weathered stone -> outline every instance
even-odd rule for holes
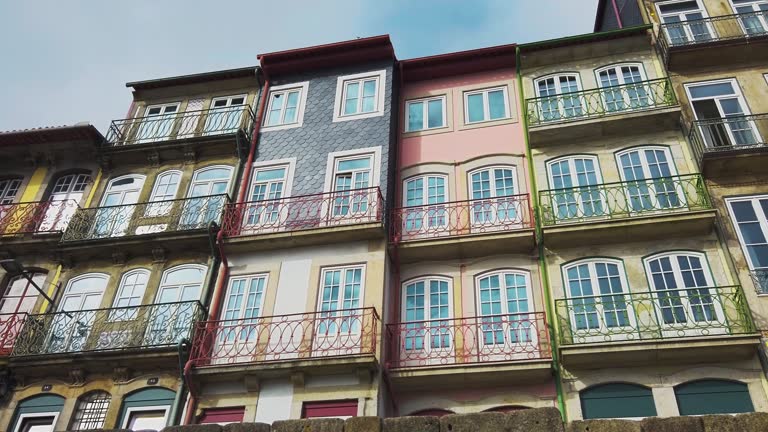
[[[409,416],[403,417],[387,418],[383,419],[383,432],[440,432],[440,425],[438,417],[426,416]]]
[[[596,420],[574,421],[568,424],[566,427],[566,432],[642,432],[641,423],[637,421],[610,419],[603,420]]]
[[[222,432],[270,432],[272,427],[268,424],[262,423],[231,423],[222,427]]]
[[[277,421],[272,424],[272,432],[343,432],[344,428],[344,421],[340,419],[329,419],[313,419],[291,420]]]
[[[507,428],[507,415],[503,413],[493,413],[452,414],[440,417],[440,432],[506,432]]]
[[[760,412],[755,412],[757,413],[741,414],[736,416],[741,422],[744,427],[744,432],[755,432],[768,431],[768,413]]]
[[[353,417],[345,420],[344,432],[381,432],[382,428],[382,419],[379,417]]]
[[[745,432],[749,431],[744,425],[742,421],[734,416],[724,415],[710,415],[706,416],[702,416],[701,418],[705,432]]]
[[[219,425],[215,424],[206,424],[202,425],[196,425],[174,426],[169,426],[164,428],[161,432],[221,432],[223,428]]]
[[[700,417],[672,417],[666,418],[652,417],[644,419],[641,423],[643,432],[703,432],[704,430],[702,421]]]
[[[549,407],[550,408],[527,409],[512,412],[507,415],[507,430],[510,432],[560,432],[564,431],[561,413],[557,408]]]

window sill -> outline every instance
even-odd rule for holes
[[[348,115],[342,116],[334,115],[333,121],[334,123],[339,122],[349,121],[370,118],[383,116],[383,111],[375,111],[373,112],[360,114]]]
[[[405,131],[401,134],[403,138],[415,137],[429,135],[445,133],[454,131],[451,126],[443,126],[439,127],[427,129],[412,131]]]
[[[270,126],[265,126],[261,128],[260,132],[267,132],[283,130],[297,128],[301,127],[304,125],[301,123],[295,123],[291,124],[280,125]]]
[[[473,129],[478,128],[489,127],[507,124],[517,123],[517,119],[514,117],[506,117],[508,118],[493,120],[487,120],[469,123],[463,123],[459,125],[458,130]]]

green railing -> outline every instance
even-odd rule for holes
[[[554,123],[595,118],[636,111],[663,108],[677,105],[677,100],[671,83],[668,77],[628,84],[527,99],[527,116],[529,126],[534,127]]]
[[[680,289],[576,297],[556,300],[556,313],[559,326],[559,340],[562,345],[597,343],[724,335],[748,334],[756,331],[743,291],[739,286]]]
[[[703,180],[700,174],[688,174],[675,176],[646,179],[540,191],[541,220],[543,225],[550,225],[607,219],[623,219],[637,216],[710,209],[711,203]]]

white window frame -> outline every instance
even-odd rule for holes
[[[351,354],[355,347],[342,346],[349,343],[349,335],[360,335],[366,330],[365,325],[366,316],[364,311],[365,305],[365,293],[367,264],[363,263],[336,266],[322,267],[320,271],[320,279],[318,285],[316,305],[316,317],[315,330],[317,334],[313,340],[313,349],[321,349],[324,355]],[[339,281],[339,296],[335,299],[337,303],[337,310],[322,311],[323,293],[326,272],[340,271],[341,277]],[[343,295],[346,282],[346,271],[360,269],[361,273],[357,307],[349,309],[343,308]],[[348,326],[346,332],[341,329],[342,325]],[[363,349],[363,342],[360,338],[360,349]],[[344,315],[340,311],[347,311]]]
[[[689,101],[689,105],[694,115],[694,120],[703,120],[699,119],[693,104],[694,101],[703,100],[710,100],[714,101],[722,120],[727,119],[723,114],[719,101],[722,98],[731,98],[736,97],[743,112],[741,116],[748,116],[752,115],[750,108],[747,104],[738,81],[736,78],[715,80],[690,83],[685,83],[684,87]],[[729,83],[735,91],[730,95],[721,95],[713,97],[699,98],[693,98],[691,92],[691,88],[702,86],[720,84],[723,83]],[[747,120],[751,127],[753,133],[757,142],[763,142],[759,131],[753,120]],[[726,132],[728,135],[729,142],[733,146],[737,146],[741,144],[736,144],[736,140],[729,126],[724,124]],[[765,74],[767,81],[768,79],[768,74]],[[705,142],[704,145],[707,146],[709,144]]]
[[[177,271],[189,269],[202,270],[201,278],[199,282],[200,286],[197,301],[200,301],[200,297],[203,293],[202,289],[206,278],[208,269],[205,265],[199,264],[193,264],[181,264],[167,269],[162,272],[161,279],[158,286],[155,298],[155,304],[160,304],[158,302],[163,289],[176,286],[176,287],[180,288],[179,294],[183,294],[183,288],[195,284],[185,280],[184,283],[176,284],[170,284],[166,282],[169,274]],[[181,302],[181,300],[177,299],[172,302],[174,303]]]
[[[655,2],[655,11],[659,17],[659,21],[662,26],[666,23],[662,20],[666,16],[676,16],[680,17],[683,13],[700,12],[710,35],[715,37],[717,33],[713,30],[712,23],[706,21],[709,16],[706,8],[702,4],[701,0],[667,0],[665,1],[659,1]],[[686,12],[682,12],[663,14],[661,11],[661,5],[680,3],[688,2],[690,1],[695,1],[698,8],[695,10],[691,10]],[[687,19],[679,21],[685,33],[688,44],[694,44],[698,43],[692,34],[688,25],[684,24],[690,22]],[[670,39],[667,32],[665,31],[663,36],[669,44],[675,46]]]
[[[408,133],[415,132],[433,130],[447,127],[447,100],[446,95],[440,95],[438,96],[432,96],[421,98],[408,100],[405,102],[404,117],[404,133]],[[442,123],[440,126],[428,127],[428,103],[437,100],[441,101],[442,109]],[[422,127],[418,129],[409,129],[410,121],[409,123],[410,108],[409,110],[410,104],[421,103],[423,104],[422,110],[423,112],[422,123]]]
[[[580,72],[562,72],[547,75],[535,79],[533,84],[535,93],[537,98],[537,114],[540,118],[541,123],[557,122],[574,119],[581,119],[585,117],[587,110],[584,102],[584,98],[580,94],[584,89],[582,84]],[[565,94],[573,94],[568,98],[573,102],[577,102],[570,107],[560,106],[560,102],[556,103],[557,117],[548,118],[544,111],[545,102],[548,109],[552,108],[549,101]],[[564,93],[560,81],[561,77],[574,78],[577,87],[576,91]],[[552,95],[542,95],[539,83],[551,79],[553,80],[555,87],[555,93]],[[565,111],[570,110],[575,110],[578,106],[579,114],[570,114]]]
[[[653,96],[649,90],[647,85],[644,84],[648,79],[643,62],[626,62],[608,65],[595,69],[594,73],[597,86],[603,91],[600,92],[602,105],[609,113],[618,113],[635,110],[652,108],[655,105]],[[620,69],[624,67],[637,67],[640,78],[640,82],[626,82],[625,78]],[[612,86],[603,86],[600,74],[614,69],[619,84]],[[635,104],[629,93],[633,88],[636,93],[643,92],[643,103],[639,104]],[[609,110],[607,98],[609,94],[614,96],[613,104],[617,104],[620,100],[622,104],[621,109]],[[624,91],[618,89],[615,87],[621,87]]]
[[[155,178],[153,186],[144,214],[145,217],[157,217],[167,215],[171,210],[173,206],[172,205],[168,205],[170,201],[177,199],[183,174],[180,170],[168,170],[160,173]],[[160,186],[160,182],[164,177],[177,175],[178,179],[174,191],[173,196],[169,198],[158,199],[157,193]]]
[[[379,187],[380,183],[380,176],[381,146],[372,147],[336,152],[332,152],[328,154],[324,186],[323,191],[327,193],[333,192],[334,181],[336,174],[336,162],[340,160],[354,159],[371,156],[372,162],[370,183],[368,188]]]
[[[576,175],[575,159],[588,159],[594,162],[596,178],[597,182],[596,185],[599,185],[603,183],[601,169],[598,156],[589,154],[575,154],[571,155],[560,157],[550,160],[546,162],[547,177],[548,183],[551,189],[555,189],[554,180],[552,169],[553,165],[566,161],[569,167],[569,172],[572,178],[578,183],[578,178]],[[573,188],[591,186],[587,184],[583,185],[579,184],[574,184]]]
[[[384,112],[386,81],[387,70],[378,70],[363,73],[341,76],[337,77],[337,82],[334,107],[333,122],[338,122],[383,116]],[[376,80],[376,85],[375,108],[372,112],[349,114],[343,114],[345,92],[347,85],[350,81],[361,81],[372,78]]]
[[[402,202],[402,207],[408,207],[407,200],[407,183],[420,179],[424,180],[424,187],[422,191],[422,199],[425,203],[415,206],[419,207],[436,206],[443,204],[446,204],[450,202],[450,189],[448,179],[448,174],[442,173],[422,173],[403,179]],[[444,180],[445,195],[444,193],[445,202],[431,204],[427,203],[428,193],[428,184],[427,180],[430,178],[440,178]]]
[[[451,331],[452,324],[449,323],[454,319],[453,284],[453,278],[442,275],[425,275],[406,280],[401,283],[401,297],[404,301],[407,297],[406,290],[407,286],[415,283],[424,282],[425,288],[424,295],[425,299],[423,309],[425,313],[425,318],[421,321],[408,321],[406,314],[406,302],[402,301],[401,314],[401,327],[408,328],[406,324],[424,322],[425,324],[423,329],[414,329],[404,330],[409,333],[413,331],[413,338],[421,337],[423,346],[422,349],[412,348],[408,350],[401,340],[404,351],[408,352],[403,354],[406,360],[416,352],[429,353],[433,351],[442,351],[448,356],[452,356],[454,352],[456,341],[452,336],[455,332]],[[427,317],[431,308],[431,294],[429,290],[429,283],[432,281],[446,282],[448,293],[448,317],[444,318],[433,318]],[[447,337],[449,340],[449,346],[433,347],[431,341],[432,337],[437,337],[442,338]],[[438,364],[441,362],[441,357],[432,359],[428,359],[428,362]],[[437,328],[431,330],[429,325],[433,322],[437,324]],[[415,332],[418,330],[423,330],[423,334],[419,335]]]
[[[317,310],[316,308],[317,313],[322,313],[322,304],[323,300],[322,295],[324,287],[325,275],[327,272],[340,271],[342,276],[340,283],[339,297],[337,299],[337,304],[340,309],[336,309],[336,311],[343,310],[343,290],[346,280],[346,271],[350,270],[361,269],[361,284],[359,294],[359,305],[355,309],[364,309],[366,273],[367,264],[363,263],[361,264],[354,264],[334,266],[322,267],[320,273],[320,282],[318,287]],[[325,311],[325,313],[333,311]]]
[[[295,83],[270,87],[268,97],[267,105],[263,115],[263,124],[260,131],[265,132],[302,127],[305,110],[308,91],[309,81]],[[273,95],[277,93],[286,94],[296,89],[300,92],[298,100],[296,123],[282,123],[274,125],[267,125],[268,116],[270,112],[273,101]],[[283,106],[281,117],[285,114]]]
[[[242,223],[242,227],[244,231],[253,233],[278,231],[284,229],[283,223],[287,216],[290,208],[295,167],[296,163],[296,158],[286,158],[288,159],[273,160],[253,163],[251,175],[249,183]],[[283,187],[280,199],[266,199],[256,202],[253,198],[254,191],[257,184],[255,180],[258,172],[271,170],[280,168],[285,169],[285,175],[283,181]],[[259,213],[258,220],[253,220],[257,210],[260,209],[271,214],[278,213],[278,221],[264,220],[263,213]]]
[[[667,186],[667,183],[654,181],[656,179],[672,178],[673,179],[679,175],[675,163],[675,161],[670,148],[666,146],[654,145],[644,145],[621,150],[615,153],[615,159],[617,168],[622,182],[628,182],[634,184],[634,188],[625,187],[625,194],[629,212],[634,214],[641,213],[647,214],[678,209],[687,209],[688,205],[686,198],[686,191],[680,183]],[[655,178],[651,176],[651,172],[645,152],[647,150],[660,150],[665,154],[670,170],[670,176]],[[643,174],[643,180],[628,180],[625,175],[624,168],[621,162],[621,156],[631,153],[636,151],[640,153],[640,164]],[[651,209],[644,208],[637,209],[631,204],[638,201],[633,198],[630,192],[634,190],[640,196],[638,187],[647,188],[648,193],[651,203]],[[677,205],[662,206],[657,198],[659,194],[672,195],[673,191],[677,201]],[[660,185],[665,190],[659,190]]]
[[[644,177],[644,179],[649,180],[655,178],[651,176],[650,169],[647,158],[644,155],[644,151],[649,150],[660,150],[664,152],[670,169],[670,176],[674,177],[678,175],[674,159],[670,148],[666,146],[652,145],[640,146],[632,147],[615,152],[615,158],[621,181],[628,181],[625,176],[623,167],[621,161],[621,156],[637,151],[641,153],[641,165]]]
[[[56,412],[52,412],[30,413],[20,414],[16,420],[13,430],[13,432],[21,432],[21,427],[25,420],[30,419],[38,418],[53,417],[53,421],[51,425],[52,426],[52,430],[56,431],[56,425],[61,411]]]
[[[10,177],[6,177],[0,178],[0,182],[6,182],[6,187],[0,190],[0,206],[5,205],[9,205],[15,203],[23,182],[23,178],[19,177],[12,176]],[[8,194],[12,190],[14,194]],[[15,189],[11,186],[16,185]],[[0,208],[0,212],[4,209]],[[0,213],[1,218],[2,213]]]
[[[584,218],[593,219],[599,219],[607,217],[604,213],[608,211],[604,197],[599,193],[599,186],[604,184],[599,157],[591,154],[574,154],[553,159],[546,162],[546,167],[548,186],[554,192],[550,202],[545,204],[551,206],[552,216],[557,223],[581,222]],[[592,185],[588,184],[578,184],[578,175],[575,164],[576,159],[590,160],[594,163],[596,183]],[[569,169],[569,174],[573,184],[570,188],[556,188],[552,166],[566,161]],[[564,218],[559,212],[562,205],[568,209],[571,197],[581,210],[577,210],[576,214],[567,213]],[[583,214],[587,208],[585,197],[590,198],[588,209],[592,210],[599,205],[602,213],[590,215]],[[594,187],[596,192],[592,194],[588,187]],[[558,198],[563,199],[563,202],[558,202]],[[571,189],[571,193],[563,192]]]
[[[754,13],[754,17],[758,19],[761,24],[763,32],[768,31],[768,20],[765,16],[766,11],[763,11],[759,9],[755,10],[755,6],[758,6],[762,4],[768,5],[768,1],[767,3],[766,0],[752,0],[746,3],[741,4],[737,6],[733,0],[729,0],[729,4],[732,8],[733,14],[739,15],[743,14],[741,12],[737,11],[737,7],[741,7],[748,6],[752,9],[752,13]],[[751,35],[747,30],[744,24],[743,18],[739,18],[739,22],[745,35]],[[759,33],[755,35],[760,35]]]
[[[555,96],[574,92],[563,93],[561,84],[559,78],[564,77],[574,77],[577,87],[576,92],[583,91],[583,88],[579,73],[575,72],[564,72],[560,73],[551,74],[534,79],[534,89],[537,97],[544,98],[554,97]],[[552,78],[555,85],[556,94],[552,95],[541,95],[540,90],[539,83],[548,80]]]
[[[464,116],[464,125],[470,125],[489,122],[503,121],[511,118],[511,108],[509,98],[510,91],[508,85],[504,84],[504,85],[478,89],[468,90],[463,92]],[[503,92],[505,115],[504,117],[495,119],[490,119],[490,105],[488,99],[488,93],[501,90]],[[469,111],[468,96],[477,94],[481,94],[483,99],[483,120],[473,121],[469,121]]]
[[[258,318],[263,317],[265,298],[267,294],[269,281],[269,272],[258,273],[239,275],[234,275],[230,276],[224,298],[224,302],[222,306],[221,320],[229,320],[240,321],[255,320]],[[244,318],[242,315],[245,307],[247,295],[248,285],[253,279],[264,279],[261,295],[261,298],[256,306],[260,312],[256,317]],[[245,281],[246,285],[246,290],[243,295],[243,300],[238,309],[238,318],[225,318],[227,310],[227,300],[229,299],[234,281]]]
[[[121,428],[127,429],[132,416],[132,414],[141,412],[160,411],[162,410],[164,413],[164,422],[167,423],[169,412],[170,406],[166,405],[162,405],[158,406],[149,406],[135,407],[127,408],[122,423]]]
[[[251,178],[249,180],[248,193],[246,200],[250,202],[252,199],[255,183],[256,173],[260,171],[270,170],[280,168],[285,168],[286,170],[284,187],[282,193],[282,198],[287,198],[291,196],[294,179],[295,168],[297,161],[296,157],[291,158],[254,162],[252,166]]]
[[[768,267],[755,268],[749,255],[748,249],[739,226],[739,222],[736,219],[732,204],[736,202],[749,202],[755,210],[755,203],[761,200],[768,199],[768,195],[763,194],[761,195],[756,195],[742,196],[726,198],[725,200],[731,222],[739,240],[740,247],[747,263],[749,271],[764,270],[768,271]],[[758,223],[767,241],[768,239],[768,214],[763,214],[764,218],[760,218],[760,212],[765,213],[758,203],[759,212],[755,212],[758,217]],[[758,294],[763,296],[768,295],[768,292],[758,292]]]
[[[522,207],[519,196],[521,195],[519,179],[516,165],[496,164],[477,168],[467,172],[467,194],[470,222],[470,229],[479,229],[480,232],[498,230],[505,230],[504,226],[494,226],[499,224],[504,225],[507,218],[499,219],[498,213],[502,212],[506,212],[510,209],[510,205],[514,206],[517,215],[523,222],[525,219],[524,212],[527,211],[527,205]],[[496,196],[495,179],[493,172],[498,169],[505,170],[511,170],[513,181],[513,194]],[[491,196],[486,198],[473,198],[473,190],[472,175],[484,171],[490,171],[489,181]],[[493,220],[488,220],[478,221],[476,218],[476,210],[477,206],[482,206],[480,210],[484,214],[488,214],[493,213]],[[513,226],[521,227],[521,224],[513,224]],[[509,200],[512,196],[514,199],[510,202]]]
[[[137,268],[124,273],[120,279],[116,293],[111,307],[115,309],[119,307],[123,310],[130,308],[135,312],[129,312],[124,314],[115,310],[111,312],[109,321],[119,321],[135,319],[135,315],[138,311],[138,308],[143,304],[143,300],[150,279],[151,273],[148,269],[142,268]],[[138,304],[125,306],[118,306],[118,301],[127,298],[132,298],[136,296],[125,296],[124,293],[126,279],[131,276],[140,273],[146,275],[146,281],[140,295]]]

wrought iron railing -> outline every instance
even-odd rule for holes
[[[378,314],[374,308],[361,308],[321,312],[224,320],[206,321],[197,323],[190,358],[196,366],[209,366],[274,362],[293,360],[305,360],[364,355],[376,355],[380,322]]]
[[[62,242],[70,242],[103,239],[113,239],[122,237],[161,233],[175,233],[206,229],[211,222],[220,223],[222,214],[229,200],[227,194],[216,195],[112,206],[79,209],[72,218],[62,237]]]
[[[0,314],[0,356],[6,356],[10,355],[17,337],[24,323],[28,316],[26,313],[6,313],[4,314]]]
[[[662,23],[659,27],[659,31],[656,37],[660,52],[664,58],[668,59],[670,50],[681,47],[690,47],[714,42],[758,38],[768,36],[768,19],[765,12],[751,12],[749,13],[735,14],[704,18],[671,23]]]
[[[205,308],[197,301],[190,301],[90,310],[62,311],[37,315],[28,315],[13,347],[12,357],[21,357],[56,354],[68,354],[135,349],[147,349],[169,347],[175,347],[183,339],[191,339],[194,323],[205,317]]]
[[[411,322],[405,322],[387,325],[387,344],[390,350],[387,362],[388,368],[419,367],[449,365],[461,365],[534,360],[551,358],[551,345],[544,312],[532,312],[511,314]]]
[[[711,203],[703,180],[700,174],[688,174],[675,176],[646,179],[540,191],[540,199],[542,224],[547,225],[611,219],[624,219],[638,216],[710,209]]]
[[[210,137],[241,132],[248,136],[253,125],[254,115],[250,106],[246,105],[190,111],[168,114],[147,116],[113,121],[106,135],[106,146],[118,146],[203,137]]]
[[[556,315],[558,320],[560,343],[564,345],[576,344],[665,339],[672,338],[725,335],[748,334],[756,331],[745,296],[739,286],[725,286],[666,290],[585,296],[556,300]]]
[[[764,269],[756,269],[751,271],[750,275],[753,282],[756,290],[758,294],[768,294],[768,268]]]
[[[478,199],[414,206],[399,208],[394,209],[392,225],[392,241],[396,243],[422,239],[447,237],[500,232],[506,232],[533,227],[533,214],[528,194],[521,194],[494,198]]]
[[[670,107],[677,105],[677,100],[671,83],[668,78],[662,78],[634,83],[539,97],[526,99],[528,124],[533,127],[554,123],[595,118],[636,111]]]
[[[382,222],[384,211],[384,201],[379,187],[373,187],[346,191],[329,192],[318,194],[297,196],[229,204],[221,226],[225,235],[230,237],[305,230],[347,225]]]
[[[70,219],[79,207],[75,201],[70,200],[50,201],[26,202],[9,204],[0,204],[0,236],[22,234],[29,234],[60,233],[65,230]]]
[[[733,151],[763,148],[768,149],[768,143],[763,135],[768,134],[768,113],[759,114],[693,121],[688,132],[689,140],[694,150],[696,157],[700,162],[704,155],[717,154]]]

